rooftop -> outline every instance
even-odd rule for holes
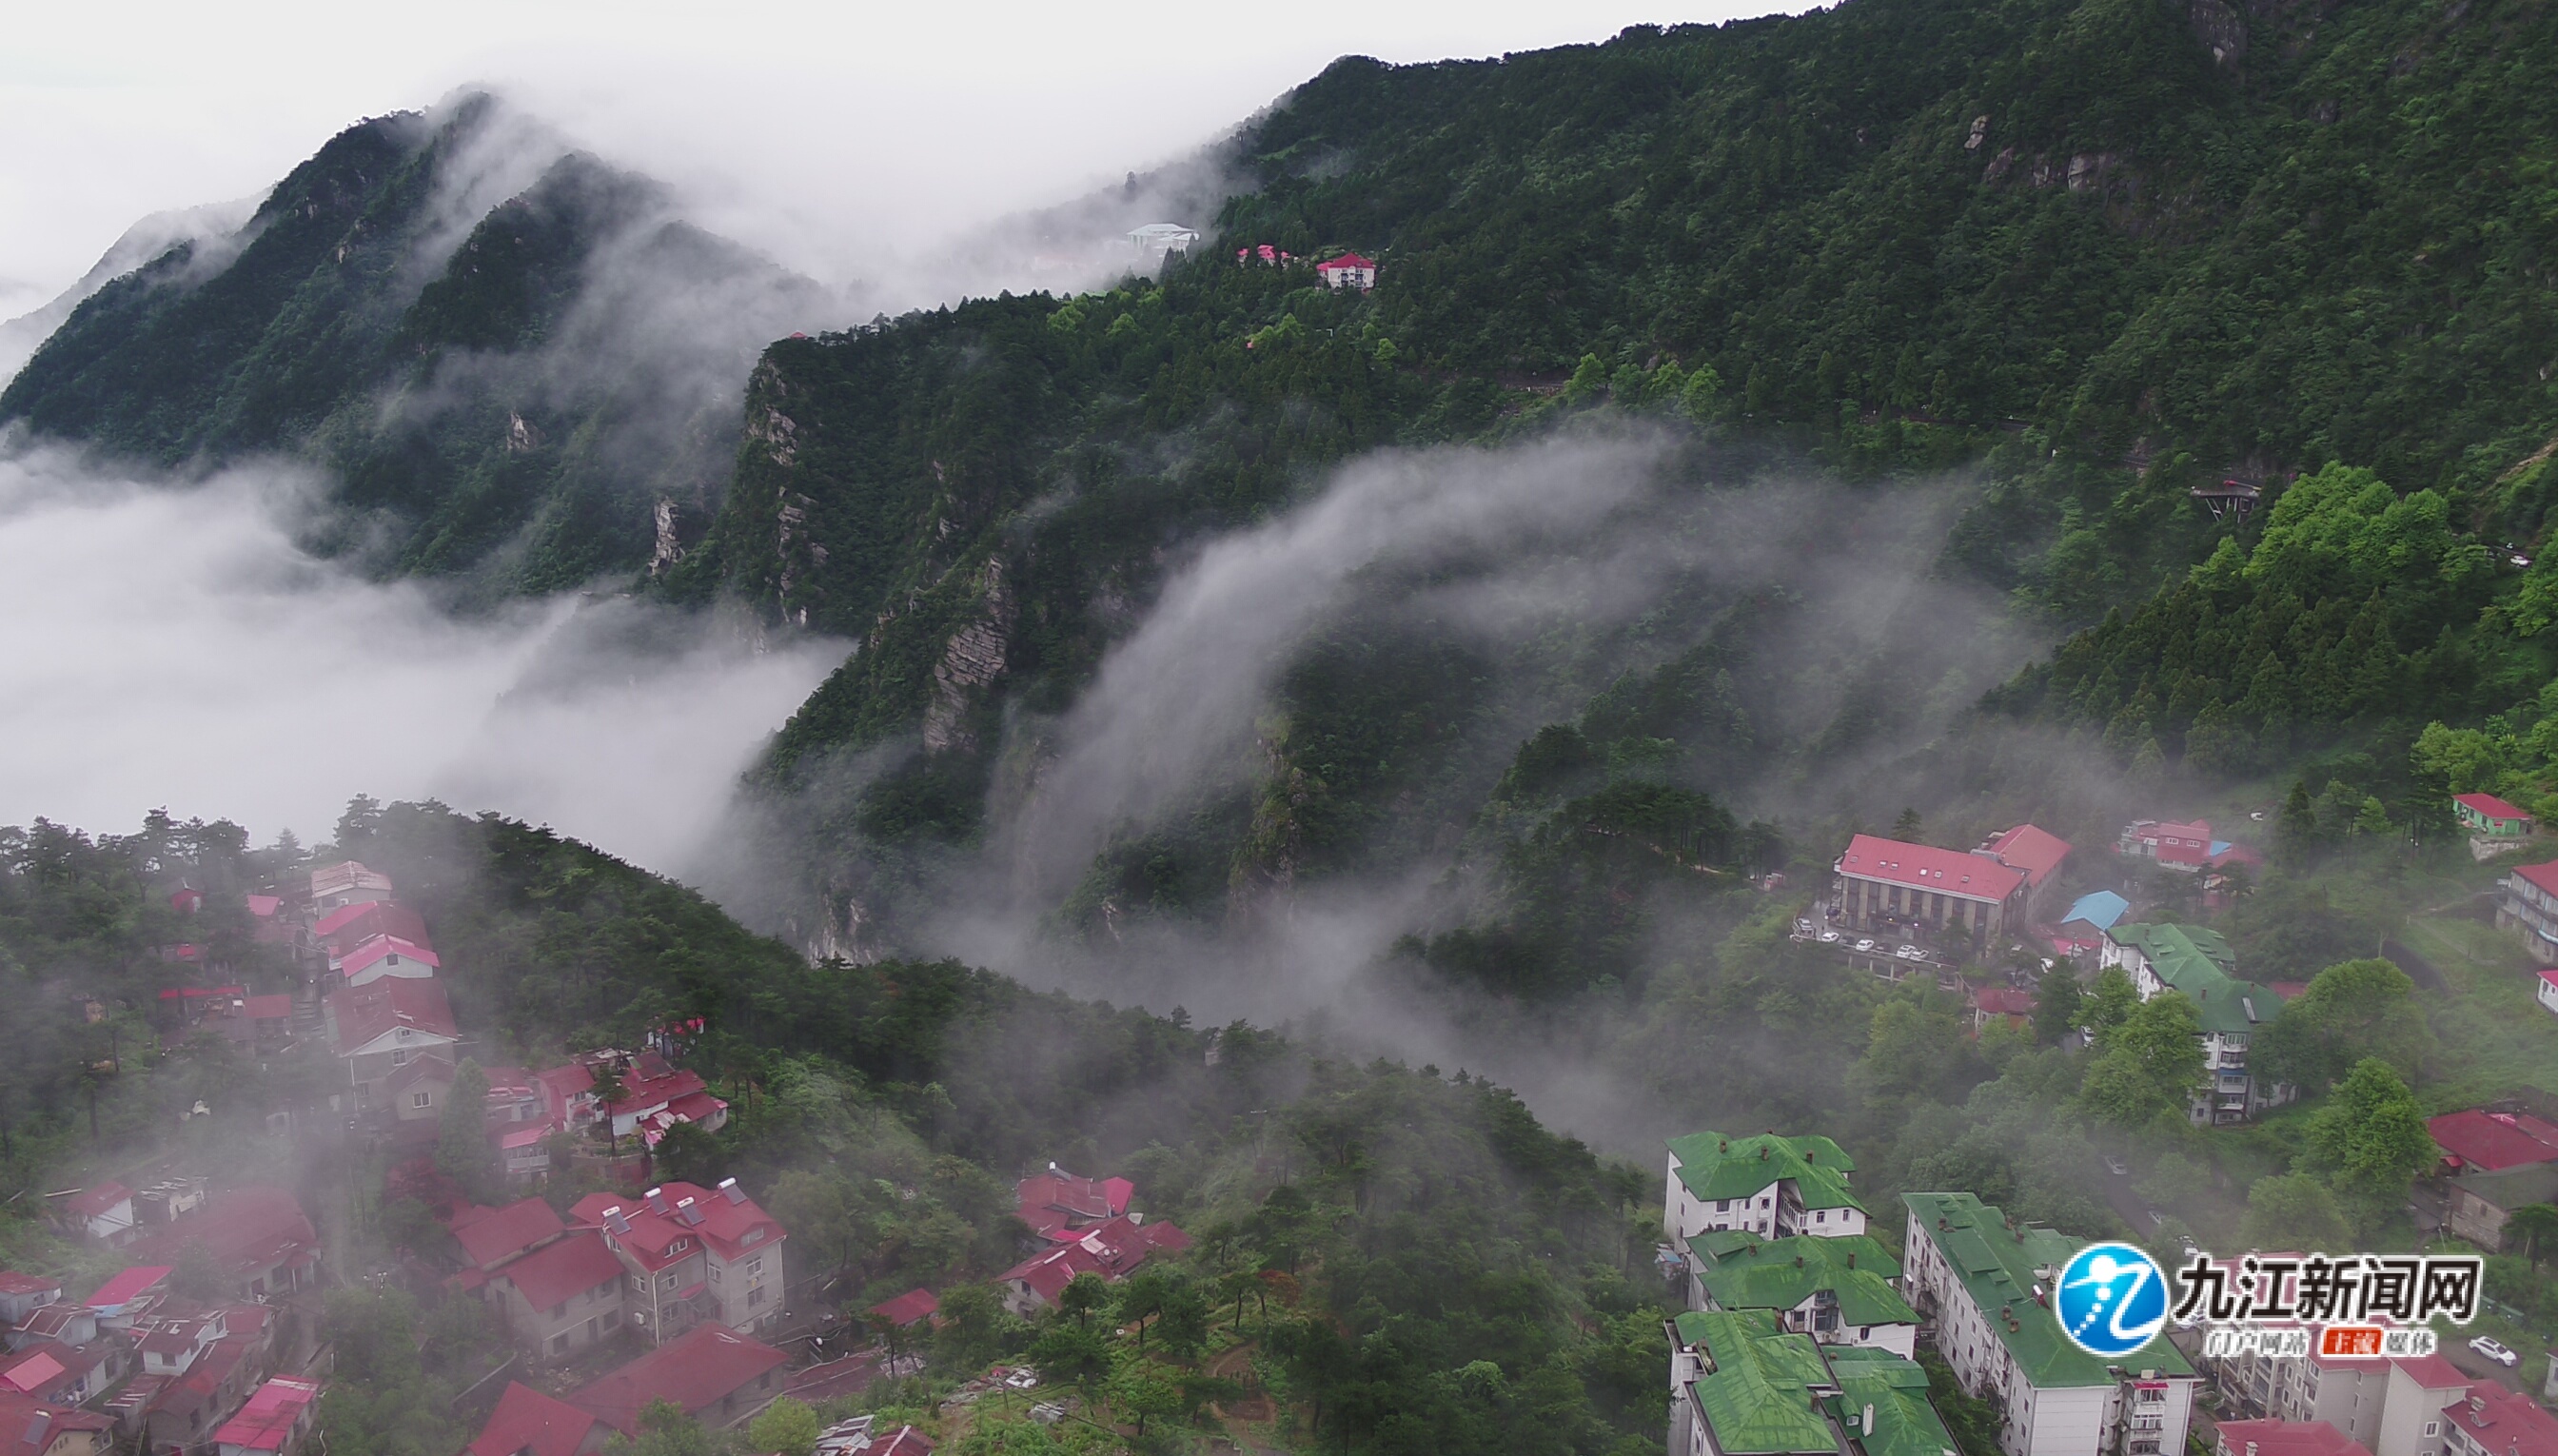
[[[2453,1401],[2443,1412],[2478,1444],[2504,1456],[2558,1456],[2558,1418],[2522,1393],[2483,1380],[2471,1385],[2470,1399]]]
[[[2515,867],[2513,874],[2527,883],[2547,893],[2558,895],[2558,860],[2536,864]]]
[[[580,1293],[621,1279],[624,1267],[596,1231],[583,1230],[516,1259],[497,1271],[497,1277],[511,1280],[530,1306],[540,1310],[553,1307]]]
[[[2235,977],[2235,952],[2217,932],[2199,926],[2161,924],[2118,925],[2106,932],[2110,941],[2139,950],[2158,979],[2196,1004],[2199,1023],[2203,1032],[2245,1033],[2274,1018],[2283,1004],[2282,997],[2270,987]]]
[[[1690,1241],[1702,1267],[1698,1276],[1717,1306],[1726,1310],[1756,1309],[1790,1310],[1810,1300],[1818,1290],[1836,1293],[1840,1318],[1846,1325],[1918,1324],[1918,1316],[1889,1281],[1900,1274],[1900,1266],[1877,1240],[1865,1236],[1835,1238],[1804,1236],[1765,1241],[1733,1231],[1718,1231]]]
[[[2129,909],[2129,902],[2122,896],[2112,891],[2097,891],[2078,898],[2063,916],[2062,923],[2084,922],[2099,931],[2109,930]]]
[[[2469,1173],[2453,1179],[2453,1186],[2483,1200],[2497,1209],[2508,1211],[2558,1199],[2558,1164],[2544,1162],[2514,1166],[2497,1171]]]
[[[2371,1456],[2365,1448],[2327,1422],[2257,1419],[2218,1422],[2220,1449],[2228,1456]]]
[[[388,1033],[405,1027],[420,1036],[454,1039],[459,1035],[442,982],[432,978],[387,977],[365,985],[342,988],[326,998],[337,1029],[338,1054],[347,1056]]]
[[[2456,795],[2453,801],[2488,818],[2503,819],[2528,818],[2532,816],[2527,811],[2495,796],[2480,793]]]
[[[2104,1363],[2065,1340],[2052,1311],[2035,1297],[2036,1268],[2061,1266],[2085,1242],[2047,1229],[2007,1224],[2000,1210],[1967,1193],[1905,1193],[1915,1231],[1933,1241],[1971,1299],[1989,1318],[1992,1329],[2030,1381],[2039,1387],[2109,1385],[2113,1383]],[[2171,1376],[2193,1376],[2193,1369],[2162,1333],[2142,1350],[2113,1363],[2129,1369],[2156,1369]],[[1998,1317],[2003,1310],[2017,1322],[2013,1329]]]
[[[238,1414],[216,1431],[213,1439],[217,1444],[266,1451],[281,1450],[291,1437],[296,1422],[320,1392],[317,1382],[278,1378],[269,1380],[249,1399]]]
[[[565,1231],[567,1226],[542,1198],[533,1197],[499,1208],[468,1207],[454,1215],[447,1226],[471,1263],[486,1270]]]
[[[510,1382],[478,1437],[468,1447],[469,1456],[576,1456],[598,1422],[595,1415],[519,1383]]]
[[[213,1194],[201,1208],[156,1229],[132,1245],[135,1255],[167,1257],[173,1266],[188,1244],[201,1242],[224,1270],[240,1275],[258,1274],[300,1252],[316,1249],[318,1240],[312,1225],[292,1193],[273,1187],[246,1187]]]
[[[896,1327],[904,1328],[936,1314],[938,1309],[937,1295],[919,1287],[895,1298],[870,1307],[868,1313],[882,1317]]]
[[[111,1313],[164,1281],[173,1269],[173,1265],[146,1265],[128,1268],[111,1277],[86,1300],[89,1308]]]
[[[1781,1453],[1825,1453],[1838,1451],[1841,1441],[1812,1390],[1832,1384],[1832,1374],[1808,1336],[1779,1333],[1773,1312],[1755,1310],[1684,1312],[1673,1321],[1681,1343],[1704,1351],[1713,1368],[1690,1382],[1696,1407],[1709,1426],[1716,1449],[1730,1456],[1777,1456]]]
[[[572,1223],[601,1230],[615,1246],[631,1252],[649,1268],[659,1268],[689,1253],[689,1240],[696,1236],[727,1259],[749,1250],[780,1243],[787,1232],[729,1179],[713,1190],[678,1181],[663,1183],[638,1198],[601,1193],[587,1195],[571,1207]]]
[[[2427,1130],[2437,1145],[2472,1168],[2487,1173],[2558,1159],[2558,1125],[2522,1112],[2493,1112],[2474,1108],[2442,1114],[2428,1119]]]
[[[1875,1347],[1830,1347],[1823,1349],[1841,1390],[1831,1409],[1843,1427],[1852,1421],[1861,1425],[1863,1409],[1870,1405],[1874,1411],[1873,1431],[1857,1437],[1865,1456],[1939,1456],[1958,1448],[1929,1399],[1926,1372],[1914,1362]]]
[[[350,978],[378,962],[388,960],[395,964],[403,959],[440,969],[440,961],[435,952],[402,938],[383,935],[369,938],[340,957],[339,969]]]
[[[1709,1201],[1751,1196],[1777,1180],[1792,1180],[1805,1209],[1864,1208],[1848,1191],[1846,1175],[1854,1170],[1853,1160],[1830,1138],[1816,1134],[1790,1138],[1774,1133],[1736,1138],[1706,1131],[1670,1140],[1667,1146],[1679,1164],[1678,1175],[1691,1196]]]
[[[610,1373],[570,1395],[569,1403],[590,1412],[625,1434],[638,1434],[640,1412],[653,1399],[670,1399],[689,1413],[699,1413],[788,1360],[781,1351],[741,1335],[718,1323],[707,1323]]]
[[[2009,867],[2024,873],[2030,886],[2040,888],[2069,855],[2072,846],[2058,836],[2027,822],[2002,831],[1984,842],[1975,853],[1988,856]]]
[[[1909,843],[1857,833],[1835,866],[1842,875],[1876,881],[1904,885],[1985,902],[2002,902],[2026,882],[2025,873],[1979,854]]]

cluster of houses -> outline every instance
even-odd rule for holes
[[[1326,287],[1337,291],[1350,289],[1364,293],[1375,288],[1379,269],[1376,261],[1354,252],[1347,252],[1315,263],[1317,275]],[[1236,261],[1239,267],[1255,263],[1266,266],[1287,266],[1303,260],[1268,243],[1241,247],[1236,250]]]
[[[1905,1193],[1906,1232],[1898,1259],[1867,1234],[1868,1214],[1851,1192],[1853,1161],[1828,1137],[1700,1133],[1669,1142],[1662,1263],[1687,1308],[1671,1320],[1669,1456],[1940,1456],[1955,1449],[1912,1358],[1921,1325],[1962,1390],[1992,1406],[2007,1456],[2178,1456],[2187,1451],[2205,1370],[2222,1392],[2212,1444],[2218,1456],[2558,1456],[2558,1418],[2520,1392],[2464,1375],[2443,1358],[2341,1359],[2245,1353],[2196,1366],[2164,1332],[2144,1348],[2109,1363],[2086,1354],[2063,1336],[2050,1300],[2058,1272],[2085,1242],[2013,1218],[1968,1192]],[[2558,1124],[2479,1113],[2506,1139],[2558,1134]],[[2492,1134],[2470,1126],[2447,1128],[2464,1147],[2483,1148]]]
[[[1857,833],[1835,861],[1829,894],[1817,918],[1798,922],[1795,938],[1835,946],[1850,963],[1894,982],[1924,970],[1946,989],[1963,992],[1976,1030],[1997,1018],[2025,1025],[2039,1000],[2026,977],[2017,974],[2006,985],[1969,983],[1954,973],[1959,963],[1986,959],[2003,946],[2031,947],[2060,974],[2120,967],[2145,1001],[2172,990],[2196,1003],[2206,1074],[2190,1100],[2189,1115],[2200,1126],[2243,1121],[2295,1097],[2296,1089],[2251,1077],[2246,1052],[2254,1033],[2300,986],[2257,984],[2238,977],[2234,951],[2217,932],[2194,925],[2129,923],[2130,902],[2115,891],[2091,891],[2061,909],[2056,898],[2071,844],[2029,822],[1998,831],[1968,852]],[[2124,828],[2115,847],[2122,856],[2207,877],[2256,859],[2252,851],[2215,837],[2208,823],[2142,819]]]
[[[1905,1194],[1908,1229],[1899,1259],[1869,1233],[1869,1213],[1852,1193],[1853,1160],[1828,1137],[1703,1133],[1669,1143],[1662,1255],[1689,1308],[1669,1321],[1671,1398],[1668,1451],[1677,1456],[1933,1456],[1957,1448],[1929,1399],[1926,1375],[1914,1361],[1921,1323],[1964,1389],[1999,1408],[2001,1447],[2015,1456],[2172,1456],[2183,1451],[2200,1377],[2165,1337],[2115,1366],[2086,1357],[2064,1339],[2045,1299],[2052,1273],[2078,1241],[2010,1220],[1969,1193]]]
[[[2445,1229],[2493,1253],[2507,1250],[2507,1220],[2516,1209],[2558,1201],[2558,1097],[2529,1089],[2512,1097],[2479,1107],[2442,1114],[2429,1119],[2427,1128],[2442,1156],[2437,1172],[2443,1177],[2446,1196]]]
[[[319,1387],[314,1381],[276,1374],[286,1354],[282,1330],[285,1297],[317,1285],[320,1245],[312,1225],[294,1196],[281,1188],[245,1187],[207,1195],[200,1180],[178,1180],[138,1193],[108,1181],[70,1194],[50,1210],[65,1232],[115,1251],[132,1262],[82,1298],[67,1299],[62,1279],[0,1270],[0,1322],[5,1322],[7,1354],[0,1358],[0,1420],[22,1436],[21,1456],[85,1456],[111,1446],[158,1456],[246,1456],[287,1451],[309,1428]],[[184,1258],[216,1285],[193,1298],[172,1284]]]

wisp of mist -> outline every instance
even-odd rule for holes
[[[310,485],[290,467],[242,467],[175,489],[45,447],[0,456],[0,824],[43,816],[95,831],[130,831],[148,809],[237,821],[262,840],[287,827],[308,841],[326,836],[349,798],[428,799],[543,823],[656,871],[687,872],[756,749],[843,656],[843,645],[802,638],[768,650],[738,624],[610,596],[560,596],[470,619],[451,616],[428,585],[370,582],[298,550],[292,536]]]

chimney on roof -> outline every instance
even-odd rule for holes
[[[1794,1266],[1799,1269],[1804,1266],[1804,1256],[1798,1253],[1794,1258]]]
[[[718,1191],[731,1203],[741,1205],[746,1202],[746,1197],[738,1186],[737,1181],[733,1176],[722,1180],[716,1187]]]
[[[1850,1268],[1855,1268],[1856,1253],[1852,1250],[1846,1252],[1846,1266]]]

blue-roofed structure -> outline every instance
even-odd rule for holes
[[[2129,903],[2123,896],[2109,891],[2098,891],[2079,897],[2063,918],[2063,924],[2083,922],[2097,932],[2109,930],[2129,911]]]

